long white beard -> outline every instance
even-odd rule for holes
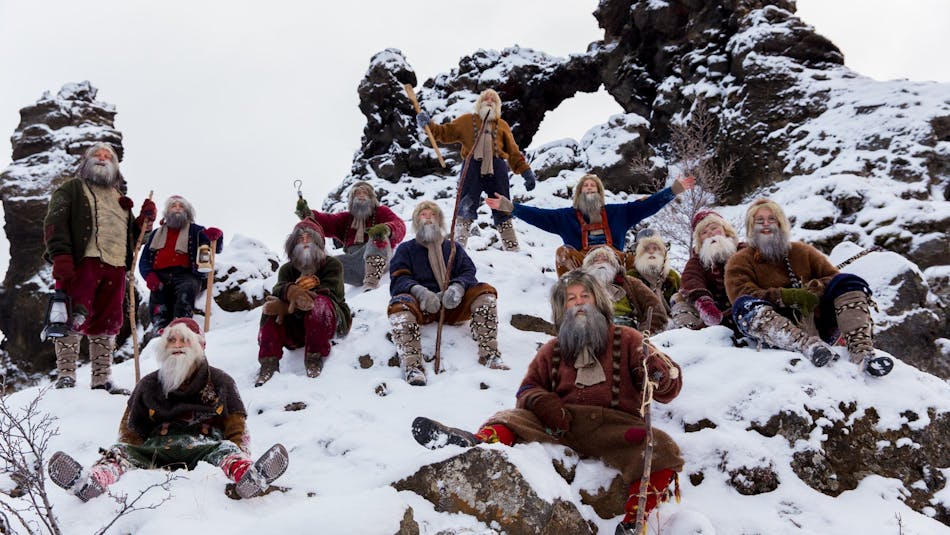
[[[483,104],[479,107],[478,114],[480,118],[485,119],[488,113],[487,121],[497,120],[498,116],[493,106],[488,104]]]
[[[110,160],[100,161],[94,158],[91,158],[85,161],[80,171],[80,177],[88,182],[101,186],[111,186],[115,185],[118,173],[118,166]]]
[[[416,240],[422,244],[426,245],[436,243],[441,243],[443,236],[440,228],[435,223],[431,223],[427,224],[424,224],[418,227],[416,231]]]
[[[566,312],[558,328],[558,341],[561,354],[571,362],[584,348],[589,348],[593,356],[601,355],[607,346],[608,328],[609,324],[607,319],[592,303],[570,307]]]
[[[737,250],[737,243],[735,239],[727,236],[712,236],[704,240],[699,251],[699,258],[704,268],[709,269],[716,265],[722,265],[726,263]]]
[[[776,225],[772,225],[769,227],[763,227],[754,231],[752,238],[752,244],[760,253],[767,262],[776,264],[782,263],[787,256],[790,249],[790,245],[788,233],[782,230]],[[769,228],[773,233],[766,235],[761,233],[765,228]]]
[[[598,263],[585,267],[584,271],[590,275],[599,282],[606,287],[613,282],[617,274],[617,268],[607,263]]]
[[[662,256],[654,254],[655,255],[642,254],[635,257],[635,268],[643,277],[654,278],[659,276],[662,274],[665,264],[665,258]]]
[[[598,192],[591,192],[589,193],[583,193],[577,198],[576,208],[582,212],[586,216],[590,219],[599,214],[604,205],[604,200]]]
[[[293,266],[304,275],[311,275],[315,273],[318,266],[322,265],[325,258],[325,252],[318,246],[312,243],[299,243],[294,246],[291,262]]]
[[[193,347],[184,347],[179,350],[164,350],[159,353],[157,359],[161,366],[158,371],[158,376],[164,393],[167,397],[168,393],[177,389],[185,382],[204,359],[203,350]],[[181,353],[174,354],[174,351],[181,351]]]

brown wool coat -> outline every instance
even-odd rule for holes
[[[648,326],[650,333],[659,333],[666,329],[669,318],[664,305],[657,294],[652,291],[638,278],[625,275],[622,285],[628,300],[635,310],[637,326],[642,330]],[[653,308],[650,326],[645,325],[647,318],[647,310]]]
[[[786,265],[766,263],[755,247],[748,247],[734,254],[726,265],[725,278],[726,290],[729,300],[734,303],[740,296],[747,295],[768,301],[778,306],[785,306],[781,300],[781,289],[792,287]],[[839,273],[824,254],[813,247],[802,242],[792,242],[789,254],[789,259],[794,272],[804,287],[821,297],[828,282],[833,277]]]
[[[481,119],[474,114],[469,113],[460,116],[449,123],[441,124],[430,123],[429,127],[437,141],[444,144],[461,143],[461,155],[464,159],[472,150],[477,132],[481,127]],[[529,166],[515,141],[509,126],[503,119],[499,119],[495,122],[494,149],[495,155],[506,160],[514,173],[520,174],[529,169]],[[493,128],[490,122],[486,129]]]
[[[681,282],[681,291],[690,305],[695,305],[696,300],[704,296],[711,297],[719,310],[729,310],[732,303],[727,294],[725,284],[725,264],[717,264],[707,269],[702,263],[698,255],[693,254],[688,261],[682,273]],[[740,251],[746,248],[746,244],[742,242],[737,245]]]
[[[503,411],[492,416],[484,425],[505,424],[523,442],[537,441],[564,445],[583,455],[598,458],[621,471],[626,482],[631,483],[642,476],[644,443],[632,444],[623,436],[631,427],[644,428],[640,411],[643,383],[642,335],[634,329],[612,325],[607,350],[598,357],[607,378],[604,383],[584,388],[575,387],[576,369],[562,358],[554,378],[551,373],[556,339],[543,346],[530,364],[520,389],[516,409]],[[544,426],[530,409],[537,397],[553,391],[560,397],[573,418],[570,430],[560,438],[546,433]],[[653,393],[655,402],[667,403],[677,396],[682,387],[682,376],[680,367],[651,346],[647,367],[651,374],[662,371],[664,377]],[[669,435],[654,428],[653,472],[668,468],[677,472],[682,469],[683,461],[678,447]],[[611,409],[611,390],[613,386],[612,347],[616,336],[621,336],[618,406]]]

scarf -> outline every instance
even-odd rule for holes
[[[575,381],[575,386],[582,388],[599,384],[605,381],[606,377],[603,368],[599,362],[594,356],[589,347],[584,347],[576,357],[574,361],[574,366],[577,371],[577,375]]]
[[[365,242],[366,230],[366,218],[359,219],[354,217],[351,223],[350,228],[355,230],[354,244],[361,244]]]
[[[443,291],[446,289],[446,268],[442,248],[442,241],[438,243],[424,244],[427,250],[429,264],[440,290]]]
[[[494,129],[493,125],[486,125],[480,138],[475,140],[475,144],[473,148],[473,158],[481,163],[480,175],[494,175],[493,161],[494,159]],[[474,133],[478,134],[477,127]]]
[[[166,244],[168,233],[168,229],[167,225],[161,225],[155,232],[150,245],[150,250],[159,250],[164,248]],[[188,254],[188,240],[190,223],[186,223],[180,230],[175,245],[175,251],[184,254]]]

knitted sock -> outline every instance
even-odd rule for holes
[[[478,439],[485,443],[501,443],[508,446],[514,445],[515,437],[512,431],[506,426],[502,424],[495,424],[481,428],[475,435]]]
[[[660,503],[669,502],[670,494],[668,488],[676,477],[676,473],[669,469],[664,469],[659,471],[651,473],[648,485],[647,497],[645,505],[644,518]],[[639,504],[641,482],[638,480],[630,485],[629,490],[629,497],[624,507],[625,515],[622,522],[632,524],[636,522],[637,512]]]

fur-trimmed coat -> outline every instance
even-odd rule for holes
[[[709,268],[704,266],[698,255],[694,253],[687,262],[681,277],[681,287],[680,292],[688,303],[694,306],[697,299],[706,296],[712,298],[717,308],[728,314],[731,309],[732,303],[726,291],[725,280],[725,264],[716,264]],[[746,247],[745,242],[740,242],[736,248],[743,251]]]
[[[200,278],[205,278],[208,274],[199,272],[196,260],[198,247],[205,244],[210,245],[210,240],[201,232],[205,230],[203,226],[192,223],[188,226],[187,254],[191,264],[192,274]],[[158,229],[154,229],[148,236],[142,250],[138,266],[139,272],[144,279],[148,274],[152,272],[154,263],[158,250],[154,250],[150,247],[153,239]],[[223,237],[216,242],[215,253],[217,254],[221,253],[223,249]],[[169,240],[166,246],[174,247],[175,244]]]
[[[476,135],[481,128],[481,118],[471,112],[460,116],[448,123],[442,124],[431,123],[428,125],[437,142],[446,144],[455,143],[461,143],[461,158],[466,158],[473,148]],[[524,156],[517,145],[507,122],[500,118],[496,121],[490,122],[486,129],[493,129],[494,149],[494,154],[507,161],[509,166],[514,173],[520,174],[530,168]]]
[[[793,287],[785,263],[775,264],[765,262],[756,248],[748,247],[734,254],[726,264],[725,279],[726,290],[729,300],[734,303],[739,297],[746,295],[768,301],[777,306],[786,306],[781,299],[781,289]],[[839,272],[826,256],[812,246],[802,242],[792,242],[788,257],[793,271],[804,287],[820,298],[824,293],[825,286]]]
[[[319,285],[310,291],[326,295],[332,301],[337,319],[337,334],[341,336],[346,335],[350,330],[352,319],[351,312],[345,300],[343,266],[341,262],[335,258],[327,256],[325,260],[323,266],[313,274],[319,279]],[[279,267],[278,280],[272,291],[272,295],[277,296],[282,302],[287,303],[287,288],[298,280],[302,273],[294,267],[292,263],[288,262]],[[295,311],[293,315],[302,316],[305,311]],[[267,315],[262,315],[261,323],[266,321]]]
[[[651,333],[659,333],[666,329],[669,319],[666,308],[658,296],[637,278],[627,275],[618,278],[617,283],[623,290],[627,300],[633,309],[632,314],[638,329],[648,328]],[[646,326],[647,313],[652,308],[651,323]]]
[[[327,238],[340,240],[345,248],[354,245],[356,240],[356,231],[352,226],[353,219],[349,211],[343,211],[335,214],[331,214],[312,210],[312,216],[323,228]],[[374,214],[367,219],[365,226],[366,230],[377,224],[385,224],[391,230],[387,241],[394,250],[405,237],[406,227],[404,223],[392,210],[385,206],[380,205],[375,208]],[[372,241],[364,231],[363,243]]]
[[[434,292],[442,291],[429,263],[427,248],[419,243],[413,238],[401,244],[394,254],[390,264],[390,292],[392,296],[409,293],[412,287],[419,284]],[[456,253],[449,278],[449,284],[460,283],[466,290],[478,283],[475,265],[461,244],[456,243]],[[448,262],[451,244],[447,239],[442,242],[443,259]]]

